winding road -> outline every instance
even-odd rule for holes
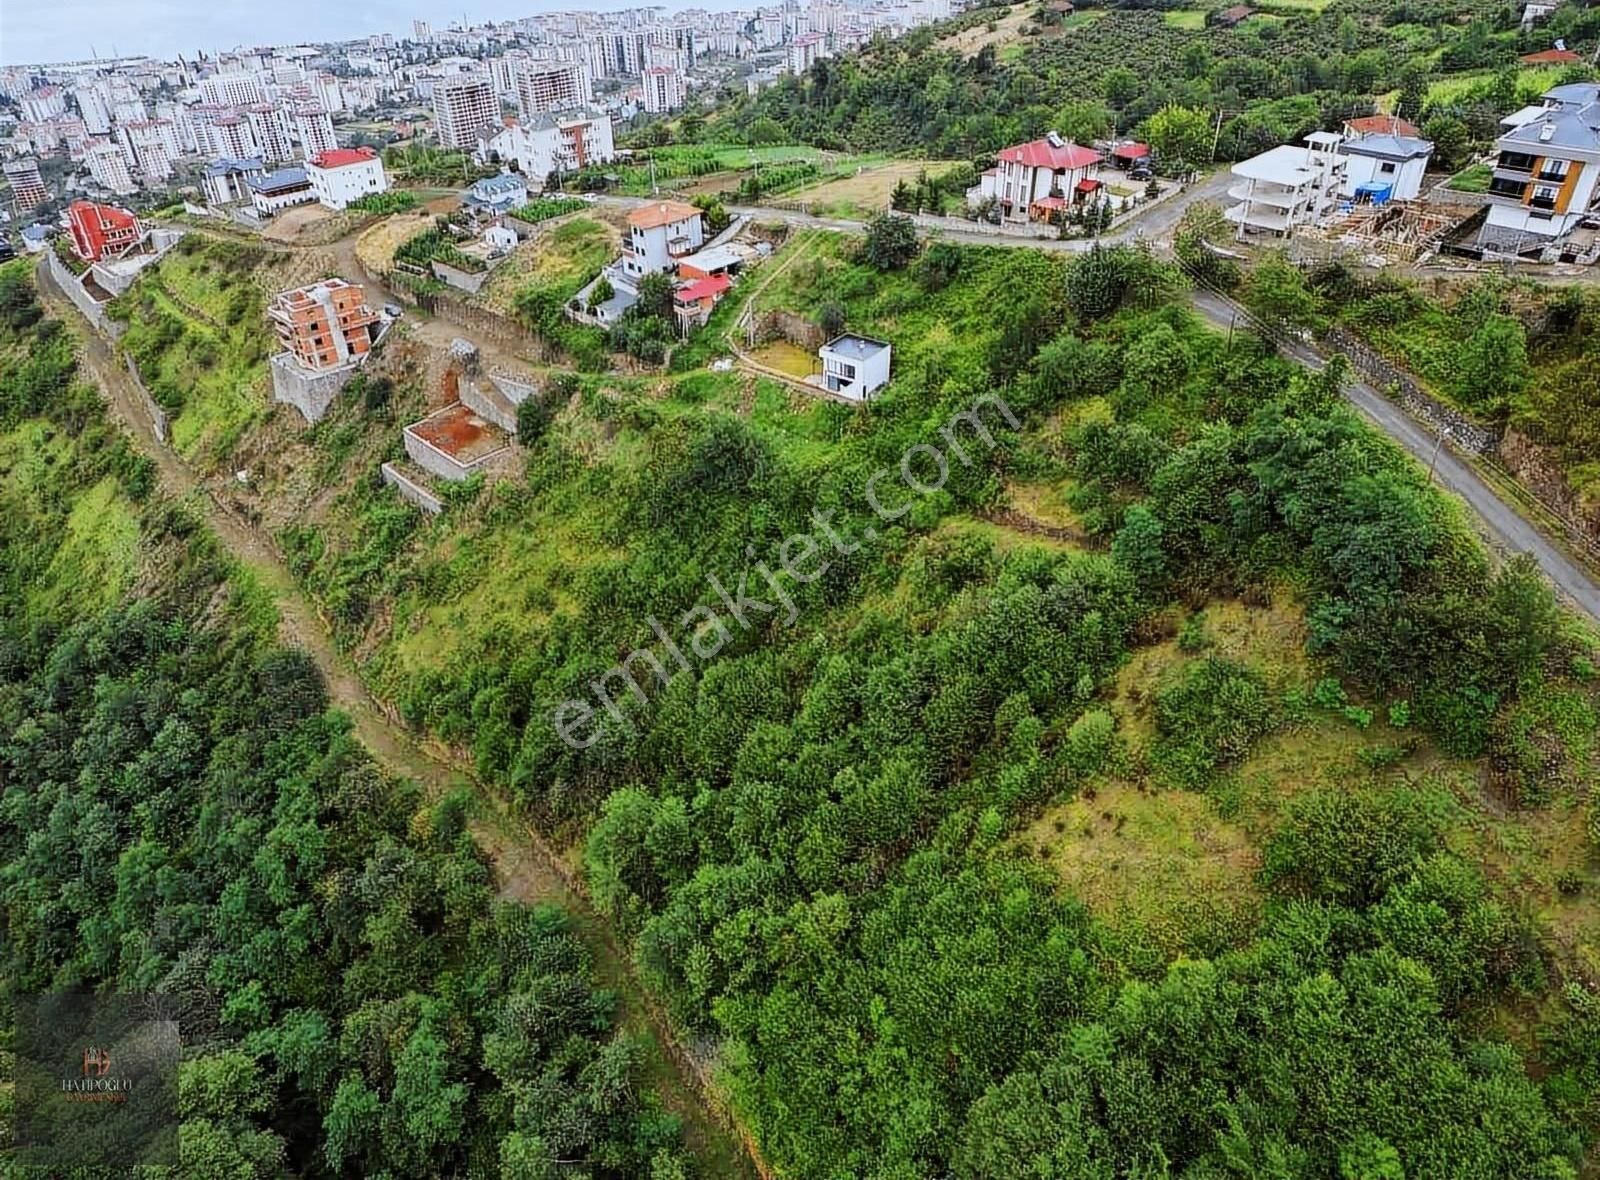
[[[1464,501],[1475,515],[1487,540],[1502,554],[1531,554],[1564,600],[1594,621],[1600,621],[1600,584],[1586,568],[1488,484],[1472,466],[1454,453],[1429,429],[1367,383],[1356,380],[1346,386],[1345,395],[1360,412],[1419,461],[1430,467],[1441,485]],[[1098,239],[1103,245],[1143,240],[1169,253],[1171,235],[1186,209],[1196,202],[1223,197],[1231,176],[1225,169],[1206,178],[1150,210],[1125,228]],[[1054,240],[1017,235],[935,230],[937,238],[978,245],[1083,253],[1095,243],[1085,239]],[[729,212],[770,220],[783,220],[795,227],[851,233],[865,232],[865,223],[758,206],[729,206]],[[1249,314],[1231,300],[1200,287],[1189,292],[1195,309],[1206,321],[1223,328],[1250,322]],[[1312,347],[1292,342],[1279,343],[1282,353],[1310,370],[1320,370],[1327,362]],[[607,197],[602,200],[632,206],[647,203],[648,199]]]

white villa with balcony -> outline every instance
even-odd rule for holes
[[[1579,83],[1554,87],[1542,96],[1542,104],[1525,108],[1501,121],[1509,129],[1496,140],[1497,156],[1488,192],[1491,202],[1478,242],[1487,248],[1518,253],[1538,249],[1567,234],[1587,218],[1600,214],[1600,83]]]
[[[678,259],[697,252],[706,240],[701,210],[686,203],[668,200],[651,202],[632,211],[628,217],[628,234],[625,240],[622,262],[623,272],[636,279],[650,273],[663,273],[674,268]]]
[[[1236,164],[1230,169],[1236,179],[1228,194],[1237,203],[1225,211],[1226,218],[1237,226],[1240,239],[1247,233],[1267,233],[1282,237],[1291,236],[1297,228],[1317,223],[1333,212],[1340,198],[1349,159],[1338,151],[1343,137],[1335,132],[1316,132],[1307,136],[1304,145],[1283,145]]]

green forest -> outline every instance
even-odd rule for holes
[[[283,530],[291,563],[410,723],[461,749],[540,826],[580,850],[593,899],[631,939],[639,966],[686,1030],[715,1038],[735,1108],[779,1174],[810,1177],[1577,1177],[1600,1109],[1600,1006],[1594,995],[1600,808],[1593,800],[1599,648],[1526,562],[1492,563],[1454,503],[1337,396],[1341,370],[1306,377],[1252,337],[1206,330],[1184,304],[1180,276],[1145,252],[1119,246],[1070,261],[1042,253],[906,243],[886,232],[865,242],[802,236],[760,301],[895,341],[895,381],[863,411],[791,396],[773,384],[687,367],[669,381],[584,376],[529,452],[524,479],[497,483],[428,523],[356,472],[334,513]],[[709,663],[598,717],[594,743],[577,750],[559,737],[552,715],[706,595],[707,575],[737,577],[820,514],[846,540],[815,580],[790,586],[798,618],[734,631]],[[1126,814],[1203,815],[1202,842],[1231,832],[1244,852],[1201,892],[1195,875],[1075,890],[1058,856],[1120,861],[1134,849],[1117,823],[1087,846],[1114,804]],[[1018,417],[925,497],[884,482],[905,512],[886,526],[863,498],[869,480],[996,392]]]
[[[306,655],[280,645],[271,596],[204,531],[193,505],[158,493],[150,466],[105,419],[96,390],[77,378],[72,337],[35,300],[26,263],[0,268],[0,930],[0,1026],[8,1030],[15,995],[60,990],[162,992],[180,1010],[184,1053],[178,1079],[180,1169],[137,1169],[145,1177],[252,1180],[280,1177],[559,1176],[679,1178],[691,1174],[679,1124],[643,1085],[644,1046],[615,1026],[616,996],[594,985],[589,951],[561,909],[500,901],[487,862],[465,830],[475,800],[463,793],[432,799],[382,771],[356,741]],[[0,1054],[0,1148],[11,1148],[10,1051]],[[9,1165],[7,1175],[61,1175]]]
[[[1468,143],[1494,139],[1499,117],[1558,81],[1589,77],[1583,66],[1568,67],[1570,74],[1519,68],[1518,55],[1550,48],[1556,39],[1580,48],[1600,37],[1600,9],[1563,4],[1549,20],[1523,30],[1516,7],[1487,0],[1452,5],[1425,0],[1273,0],[1250,6],[1254,17],[1231,26],[1180,0],[1130,0],[1113,4],[1084,3],[1064,22],[1044,4],[993,4],[892,40],[877,40],[858,54],[819,61],[802,76],[786,76],[753,96],[737,93],[695,128],[710,138],[744,138],[755,144],[795,141],[838,150],[914,153],[955,160],[989,157],[1002,147],[1054,131],[1083,142],[1115,131],[1149,135],[1170,165],[1239,159],[1376,109],[1397,110],[1438,143],[1438,165],[1466,164]],[[1193,139],[1162,140],[1151,118],[1171,106],[1200,113]]]

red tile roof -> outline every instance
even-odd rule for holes
[[[1519,60],[1523,63],[1533,65],[1545,65],[1578,63],[1584,60],[1580,54],[1569,49],[1550,49],[1522,56]]]
[[[697,302],[706,298],[718,295],[731,287],[731,279],[725,274],[718,274],[692,282],[678,289],[675,293],[675,297],[680,303]]]
[[[362,147],[360,148],[344,148],[325,151],[312,158],[311,163],[320,168],[329,169],[364,163],[375,159],[375,152],[370,148]]]
[[[642,206],[631,211],[628,216],[629,223],[634,227],[642,229],[649,229],[699,217],[701,211],[694,206],[681,202],[668,200]]]
[[[1410,137],[1420,137],[1420,128],[1404,119],[1389,115],[1372,115],[1348,119],[1346,124],[1352,132],[1359,135],[1372,134],[1391,134]]]
[[[998,155],[999,160],[1031,167],[1057,170],[1083,168],[1099,162],[1103,159],[1099,153],[1071,142],[1066,142],[1057,148],[1047,139],[1042,138],[1031,142],[1003,149]]]
[[[1131,160],[1137,160],[1149,156],[1151,151],[1147,144],[1140,143],[1124,143],[1112,149],[1112,155],[1120,159]]]
[[[1076,191],[1082,193],[1091,193],[1097,190],[1101,187],[1101,182],[1090,178],[1084,178],[1079,180],[1076,186]]]

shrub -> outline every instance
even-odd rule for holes
[[[1160,737],[1155,751],[1157,766],[1179,786],[1203,787],[1215,770],[1242,758],[1256,739],[1272,729],[1278,715],[1265,684],[1253,671],[1233,662],[1213,657],[1190,664],[1179,683],[1158,693],[1156,704],[1156,722]]]

